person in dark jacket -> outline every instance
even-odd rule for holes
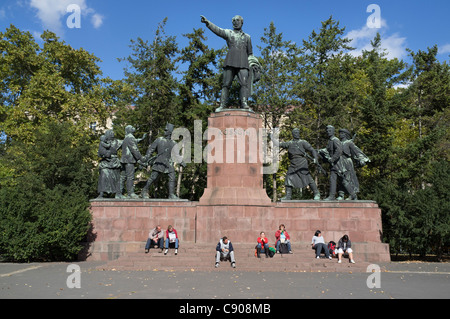
[[[218,268],[221,260],[223,260],[230,259],[232,268],[233,267],[234,269],[236,266],[234,254],[234,249],[232,244],[230,240],[225,236],[223,238],[222,237],[216,247],[216,260],[215,267]]]
[[[341,259],[343,254],[347,252],[349,255],[350,263],[355,263],[355,261],[353,259],[353,251],[351,247],[351,242],[348,236],[349,235],[344,235],[339,241],[337,246],[338,262],[339,263],[341,263]]]

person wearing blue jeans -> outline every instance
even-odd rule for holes
[[[265,236],[265,233],[261,231],[259,239],[258,237],[257,240],[257,247],[256,245],[257,253],[257,258],[260,258],[260,253],[263,252],[265,253],[266,258],[269,257],[269,249],[268,240]]]
[[[283,243],[287,244],[288,251],[291,255],[292,254],[290,238],[289,234],[287,232],[284,224],[281,224],[275,234],[276,240],[275,238],[276,244],[276,252],[279,253],[280,253],[280,247],[281,243]]]
[[[320,254],[322,250],[324,250],[326,258],[332,259],[332,258],[329,253],[328,247],[325,243],[324,239],[321,234],[320,230],[317,230],[315,234],[312,239],[312,249],[314,249],[316,253],[316,258],[320,258]]]
[[[175,255],[177,255],[178,250],[179,240],[177,235],[177,231],[174,229],[172,225],[169,225],[167,231],[166,229],[166,233],[165,248],[164,255],[166,255],[168,251],[170,242],[171,243],[174,243],[175,249]]]
[[[148,253],[150,248],[155,245],[159,246],[160,252],[159,250],[160,254],[163,250],[164,244],[164,237],[162,229],[161,231],[161,226],[157,225],[154,229],[149,232],[149,236],[145,247],[145,253]]]

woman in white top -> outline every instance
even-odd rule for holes
[[[315,249],[316,253],[316,258],[319,258],[321,253],[323,249],[326,257],[330,259],[332,259],[332,258],[329,253],[328,247],[325,243],[324,239],[321,234],[320,230],[316,230],[315,234],[312,239],[312,249]]]

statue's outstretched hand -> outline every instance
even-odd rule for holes
[[[201,17],[201,22],[207,24],[208,22],[209,21],[205,18],[207,17],[204,17],[202,14]]]

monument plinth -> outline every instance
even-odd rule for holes
[[[169,224],[176,229],[182,244],[192,248],[197,243],[214,245],[223,236],[228,236],[238,248],[240,243],[253,243],[263,230],[273,245],[275,232],[280,224],[285,224],[290,235],[293,246],[309,245],[314,232],[319,229],[328,241],[338,241],[345,233],[350,237],[360,260],[371,262],[382,262],[390,260],[389,245],[382,242],[382,227],[381,210],[375,202],[355,200],[343,201],[320,201],[316,200],[272,202],[263,187],[262,122],[260,114],[236,109],[226,109],[212,114],[208,120],[208,144],[205,158],[208,162],[207,185],[203,195],[198,202],[168,199],[97,199],[91,201],[92,220],[93,228],[86,244],[86,254],[90,260],[113,260],[131,253],[142,252],[150,230],[159,224],[165,230]]]
[[[269,205],[271,201],[263,187],[262,138],[262,120],[259,114],[238,110],[225,110],[221,112],[213,113],[208,120],[208,132],[207,161],[208,165],[207,174],[207,187],[199,202],[200,205]]]

